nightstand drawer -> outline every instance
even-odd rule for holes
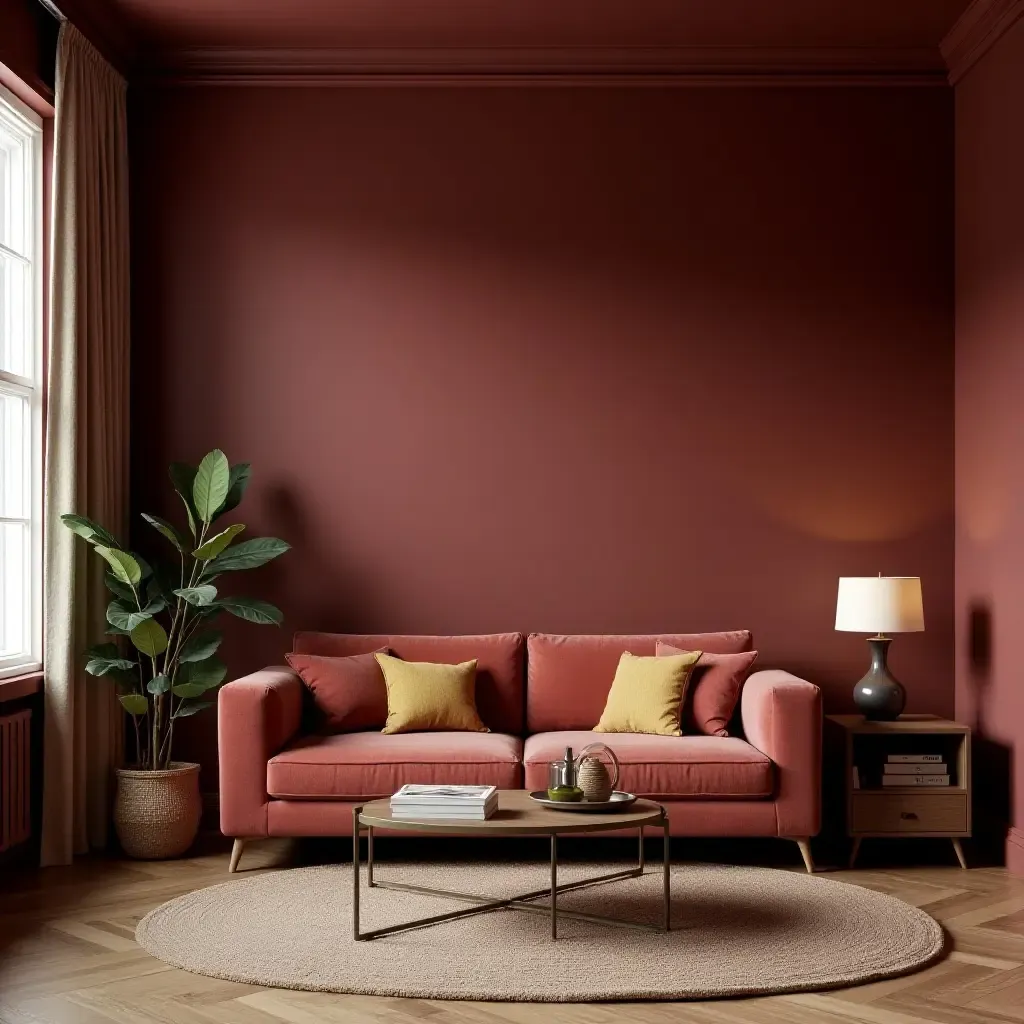
[[[920,832],[943,833],[964,833],[968,831],[967,794],[895,794],[858,792],[853,794],[850,827],[851,833],[905,833]]]

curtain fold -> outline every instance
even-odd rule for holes
[[[121,760],[123,717],[110,684],[83,674],[84,647],[100,641],[106,628],[102,561],[61,524],[59,515],[71,511],[96,519],[127,544],[129,392],[129,257],[126,83],[73,25],[63,22],[58,42],[55,117],[45,482],[44,634],[45,712],[41,864],[70,864],[73,855],[104,846],[109,832],[113,775]]]

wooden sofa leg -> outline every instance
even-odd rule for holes
[[[230,858],[228,872],[232,873],[236,872],[245,844],[246,840],[241,838],[235,838],[234,840]]]
[[[815,869],[808,837],[794,839],[800,850],[806,869],[807,873],[813,874]]]

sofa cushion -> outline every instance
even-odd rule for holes
[[[691,675],[684,700],[683,731],[713,736],[730,736],[728,727],[738,705],[743,685],[758,655],[756,650],[737,654],[702,653]],[[685,652],[674,646],[657,641],[657,657],[677,656]]]
[[[288,653],[286,657],[293,670],[297,672],[311,695],[315,707],[317,732],[329,733],[382,728],[387,718],[387,694],[385,682],[381,669],[373,654],[363,654],[344,657],[324,657],[313,655]],[[385,647],[379,653],[386,653]]]
[[[547,788],[549,761],[561,759],[567,746],[577,753],[590,743],[603,742],[614,751],[619,760],[621,773],[617,788],[644,797],[659,799],[709,798],[716,799],[759,799],[773,796],[773,765],[769,758],[745,741],[731,737],[685,736],[675,737],[625,733],[607,734],[588,731],[563,731],[537,734],[526,739],[524,751],[525,784],[528,791]]]
[[[681,724],[683,697],[693,668],[702,652],[679,652],[675,658],[635,656],[628,652],[622,654],[602,715],[593,731],[604,733],[638,733],[677,736],[682,735]]]
[[[477,663],[476,702],[481,719],[492,731],[517,735],[524,732],[524,641],[521,633],[455,636],[372,635],[299,632],[294,637],[293,650],[298,653],[337,657],[372,652],[386,646],[392,655],[405,661],[455,664],[475,659]]]
[[[389,796],[406,783],[490,784],[502,788],[519,788],[522,784],[521,755],[523,742],[517,737],[495,733],[432,732],[385,735],[376,731],[300,738],[269,760],[267,767],[267,792],[273,798],[361,800]]]
[[[715,633],[642,635],[573,635],[531,634],[528,639],[527,733],[572,729],[592,729],[602,713],[620,657],[625,651],[642,656],[655,656],[658,639],[681,649],[725,653],[736,653],[752,650],[751,635],[748,630]],[[380,637],[380,644],[388,642],[388,638]]]
[[[375,658],[384,674],[387,691],[388,717],[382,732],[388,734],[421,731],[462,731],[485,732],[489,731],[480,719],[475,703],[476,659],[453,665],[424,662],[408,662],[383,654],[375,654]]]

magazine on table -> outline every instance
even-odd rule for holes
[[[405,784],[391,798],[392,804],[438,804],[449,805],[456,804],[483,805],[496,798],[497,790],[495,786],[467,785],[443,785]]]

